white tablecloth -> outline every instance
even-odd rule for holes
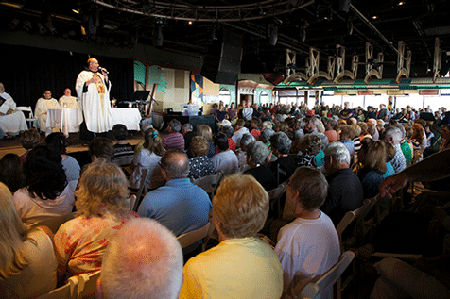
[[[52,132],[53,128],[60,129],[66,137],[70,133],[79,132],[79,126],[83,120],[81,113],[77,108],[61,108],[59,109],[48,109],[46,121],[46,131],[45,129],[46,136]],[[141,116],[138,108],[112,108],[113,125],[120,124],[126,125],[128,130],[133,130],[140,131],[140,126]]]
[[[54,128],[60,129],[63,134],[68,137],[69,133],[79,132],[79,125],[82,121],[82,117],[81,114],[77,108],[61,108],[59,109],[48,109],[47,113],[46,122],[46,127],[45,132],[46,136],[52,132]]]
[[[112,108],[113,121],[113,125],[120,124],[126,125],[128,130],[134,130],[138,131],[140,130],[140,126],[141,116],[138,108]]]

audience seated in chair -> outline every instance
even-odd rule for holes
[[[308,167],[299,167],[292,176],[286,188],[286,202],[292,209],[297,217],[293,222],[282,227],[278,235],[278,242],[275,251],[281,262],[284,274],[284,298],[294,298],[301,290],[315,275],[322,274],[329,270],[338,260],[340,253],[339,241],[336,229],[330,218],[319,209],[326,199],[328,184],[323,174],[318,170]],[[319,298],[329,298],[331,290],[327,291]]]
[[[153,128],[149,128],[145,133],[144,138],[145,139],[144,146],[133,159],[131,165],[132,173],[130,177],[130,188],[137,190],[139,189],[144,169],[145,169],[149,172],[148,188],[152,190],[163,186],[165,182],[159,164],[164,153],[164,149],[162,143],[162,139],[157,130]]]
[[[109,240],[129,219],[139,217],[136,213],[130,211],[128,184],[126,177],[118,166],[104,159],[98,159],[86,167],[80,178],[78,189],[75,193],[77,197],[76,205],[77,209],[77,217],[61,225],[55,236],[55,243],[59,265],[58,270],[60,274],[68,276],[85,273],[93,273],[100,270],[102,258]]]
[[[53,149],[58,153],[60,153],[61,157],[61,162],[63,166],[64,171],[66,175],[67,182],[71,185],[74,190],[77,188],[78,180],[80,176],[80,167],[78,161],[74,158],[67,155],[66,148],[68,144],[67,140],[63,133],[55,132],[50,134],[46,137],[45,142],[47,146]]]
[[[172,233],[162,225],[152,219],[135,219],[125,224],[119,232],[111,239],[103,259],[98,292],[103,299],[115,299],[119,298],[138,299],[178,299],[183,279],[182,274],[183,260],[181,246]]]
[[[267,191],[274,190],[277,186],[276,179],[271,171],[265,164],[268,157],[269,153],[267,146],[261,141],[256,141],[249,144],[247,148],[247,157],[248,165],[252,168],[248,170],[243,174],[248,174],[253,176],[263,187]]]
[[[24,155],[20,156],[20,159],[22,168],[24,167],[26,160],[26,156],[28,152],[36,146],[40,144],[41,144],[41,137],[37,129],[35,128],[30,128],[23,133],[21,134],[20,139],[22,145],[26,152]]]
[[[216,172],[221,171],[225,175],[236,173],[238,169],[238,161],[236,156],[233,151],[229,147],[228,140],[227,136],[223,133],[219,131],[214,138],[214,144],[218,152],[212,159]]]
[[[383,141],[372,141],[372,139],[366,138],[361,141],[362,146],[358,154],[358,163],[361,163],[361,168],[359,169],[357,174],[360,180],[364,194],[364,198],[371,198],[376,196],[379,192],[379,188],[383,180],[383,174],[387,172],[386,159],[386,147]]]
[[[15,154],[9,153],[4,156],[0,161],[0,182],[4,183],[9,189],[11,193],[13,193],[20,189],[25,187],[25,176],[22,170],[21,171],[20,158]]]
[[[138,210],[139,216],[153,219],[164,225],[173,232],[176,237],[193,230],[200,228],[209,222],[209,213],[212,206],[210,199],[207,193],[196,185],[192,184],[188,177],[189,169],[189,164],[186,154],[177,150],[170,150],[165,152],[161,162],[162,174],[166,182],[165,185],[153,191],[148,192]],[[199,244],[193,244],[193,246],[185,249],[185,254],[197,248]]]
[[[112,130],[114,138],[117,142],[113,145],[114,153],[111,161],[122,167],[125,167],[130,165],[134,155],[133,149],[131,145],[127,140],[128,136],[128,131],[125,125],[118,124],[113,126]]]
[[[94,161],[101,158],[106,160],[111,161],[112,158],[114,154],[114,150],[112,141],[106,138],[102,137],[98,137],[93,140],[89,142],[88,153],[92,161]]]
[[[180,132],[181,132],[182,128],[181,122],[176,119],[173,119],[168,125],[167,127],[169,134],[164,137],[163,140],[163,145],[165,149],[165,150],[176,149],[182,151],[186,150],[185,149],[185,142],[183,136]]]
[[[289,155],[291,145],[291,141],[284,132],[277,132],[270,137],[270,144],[271,152],[277,159],[274,161],[269,163],[268,167],[269,167],[274,175],[278,179],[276,183],[280,184],[286,181],[295,171],[296,167],[294,159]],[[284,172],[283,174],[279,173],[278,169],[280,169]]]
[[[197,179],[203,177],[207,175],[211,175],[215,173],[215,168],[213,163],[211,159],[207,157],[207,155],[209,150],[209,146],[207,141],[204,137],[196,136],[191,139],[190,145],[190,151],[193,157],[189,159],[189,173],[188,177],[193,179]]]
[[[74,192],[72,188],[68,183],[61,162],[61,155],[43,145],[38,145],[27,154],[27,159],[25,165],[26,187],[18,190],[13,194],[14,203],[23,222],[29,227],[42,221],[48,219],[71,213],[74,206],[75,200]]]
[[[54,251],[52,239],[52,234],[46,227],[39,227],[28,231],[19,216],[13,202],[11,194],[7,187],[2,183],[0,183],[0,298],[34,298],[53,290],[57,284],[57,279],[56,272],[57,262]]]
[[[231,298],[280,298],[283,288],[282,268],[278,259],[269,244],[256,237],[257,232],[262,228],[267,218],[269,205],[267,193],[259,183],[251,176],[234,174],[223,179],[218,189],[214,200],[213,221],[218,233],[220,242],[217,246],[190,259],[186,264],[183,271],[185,277],[179,298],[218,298],[222,297]]]
[[[333,142],[326,147],[324,152],[325,156],[325,168],[327,175],[327,179],[329,186],[327,197],[321,208],[321,210],[329,216],[333,221],[337,225],[348,210],[349,211],[354,210],[363,204],[364,196],[362,186],[357,176],[355,175],[350,167],[350,155],[345,145],[339,142]]]
[[[401,143],[403,136],[402,132],[398,127],[394,126],[388,126],[385,130],[385,141],[390,143],[394,146],[396,150],[396,154],[392,160],[390,162],[394,169],[395,173],[398,173],[404,170],[407,166],[406,159],[404,155],[401,147]]]
[[[247,165],[247,146],[252,142],[256,140],[249,134],[244,134],[241,139],[239,148],[235,151],[235,154],[238,160],[238,165],[239,169],[241,169]]]

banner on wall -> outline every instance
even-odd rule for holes
[[[197,104],[200,105],[203,101],[203,76],[199,75],[191,75],[190,78],[190,88],[191,98],[190,102],[193,104]]]

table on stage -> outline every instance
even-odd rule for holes
[[[65,136],[69,136],[69,133],[74,133],[79,131],[79,126],[83,120],[81,113],[82,112],[75,108],[60,108],[58,109],[48,109],[46,121],[46,125],[45,134],[47,135],[51,133],[54,128],[60,129]],[[140,126],[141,116],[138,108],[112,108],[113,125],[120,124],[126,125],[128,130],[140,130]]]
[[[79,128],[79,124],[81,124],[82,120],[82,116],[80,111],[76,108],[58,108],[56,109],[48,109],[47,112],[46,122],[45,129],[45,136],[49,135],[53,130],[53,128],[60,129],[63,134],[67,137],[69,136],[69,133],[73,133],[78,132]]]

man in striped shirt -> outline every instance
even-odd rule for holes
[[[175,119],[174,119],[168,124],[168,128],[169,134],[164,137],[163,140],[163,146],[165,150],[174,149],[181,150],[179,151],[184,151],[185,146],[185,142],[183,136],[180,132],[182,127],[181,122]]]

